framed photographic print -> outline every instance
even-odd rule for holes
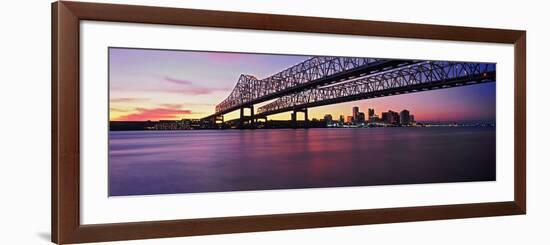
[[[61,1],[52,4],[52,241],[60,244],[322,227],[526,214],[525,186],[525,31],[309,17],[74,2]]]

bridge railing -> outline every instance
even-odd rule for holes
[[[216,113],[225,112],[231,109],[235,109],[242,105],[253,101],[271,94],[287,90],[299,85],[305,84],[309,82],[324,78],[360,67],[375,64],[387,60],[372,58],[340,57],[335,57],[317,56],[295,65],[276,74],[261,80],[251,75],[241,75],[236,85],[228,97],[215,107]]]
[[[418,92],[414,89],[428,89],[431,85],[435,86],[441,83],[445,86],[455,86],[464,85],[481,80],[494,79],[494,73],[497,65],[486,63],[448,62],[428,61],[415,64],[381,72],[338,83],[332,84],[295,93],[281,97],[273,102],[258,108],[258,114],[265,114],[276,113],[293,109],[293,108],[306,107],[313,105],[317,106],[332,103],[337,100],[345,100],[345,98],[358,98],[379,92],[389,92],[393,91],[399,93],[399,88],[411,88],[407,92]],[[384,94],[378,94],[378,96],[384,96]]]

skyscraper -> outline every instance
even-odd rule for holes
[[[385,123],[394,125],[398,125],[400,122],[400,118],[399,113],[390,110],[387,112],[383,112],[382,115],[382,121]]]
[[[355,106],[352,109],[352,118],[353,122],[357,122],[358,121],[359,111],[359,107]]]
[[[331,125],[333,124],[333,120],[331,115],[330,114],[326,114],[324,117],[324,122],[325,120],[326,125]]]
[[[390,113],[386,112],[382,112],[381,117],[382,115],[381,120],[385,123],[390,123]]]
[[[400,124],[400,118],[399,113],[395,112],[391,110],[389,112],[391,115],[391,124],[398,125]]]
[[[359,124],[363,124],[365,121],[365,114],[363,112],[359,112],[357,119],[355,122],[355,123]]]
[[[368,108],[367,120],[370,121],[373,119],[375,112],[373,108]]]
[[[407,109],[401,111],[399,116],[400,118],[400,124],[406,126],[410,125],[411,123],[410,117],[410,113]]]

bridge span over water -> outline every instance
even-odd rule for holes
[[[252,125],[259,119],[266,120],[268,116],[284,112],[292,112],[291,120],[296,121],[296,114],[300,112],[305,113],[305,121],[308,121],[307,109],[314,107],[366,99],[432,90],[463,86],[496,81],[496,65],[491,63],[406,60],[342,57],[326,57],[322,56],[312,58],[284,70],[272,76],[262,79],[249,75],[241,75],[234,88],[228,97],[216,106],[215,113],[202,119],[215,123],[223,120],[223,115],[236,110],[240,110],[239,126]],[[268,104],[259,107],[256,113],[253,105],[271,100]],[[245,116],[245,109],[249,109],[249,114]]]

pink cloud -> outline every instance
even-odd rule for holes
[[[180,94],[191,95],[204,95],[213,93],[218,92],[225,92],[230,91],[229,89],[225,88],[216,88],[198,87],[189,87],[185,88],[181,88],[172,90],[168,90],[168,92]]]
[[[145,121],[149,120],[153,121],[162,120],[169,120],[180,119],[184,115],[192,114],[191,110],[178,109],[170,108],[154,108],[150,109],[144,108],[136,108],[136,113],[129,114],[116,118],[116,121]]]
[[[184,106],[214,106],[217,104],[211,103],[185,103],[183,104],[160,104],[161,107],[170,108],[178,109]]]
[[[203,95],[210,94],[215,92],[226,91],[229,89],[225,88],[212,88],[202,87],[194,85],[192,81],[188,80],[176,79],[168,77],[164,77],[164,80],[174,84],[183,85],[183,86],[177,88],[165,90],[163,91],[168,92],[189,95]]]
[[[172,83],[183,85],[191,85],[192,83],[192,81],[180,79],[177,79],[169,77],[164,77],[164,80]]]

